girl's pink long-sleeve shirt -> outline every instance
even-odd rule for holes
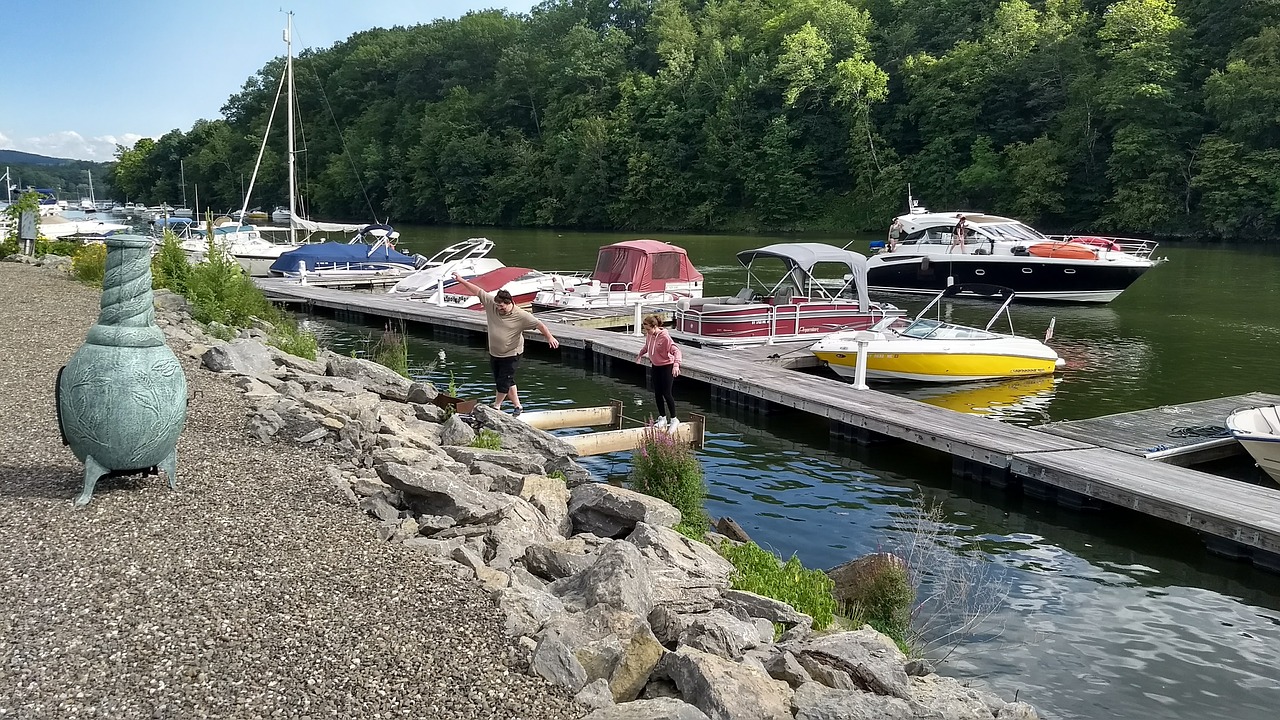
[[[648,356],[654,365],[666,365],[679,364],[683,361],[680,348],[674,343],[666,329],[662,329],[655,333],[647,336],[644,347],[640,354],[640,357]]]

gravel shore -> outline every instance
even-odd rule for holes
[[[72,503],[82,487],[83,467],[60,441],[54,406],[54,378],[97,318],[99,293],[48,270],[0,262],[0,625],[0,718],[322,718],[579,718],[586,712],[559,690],[510,666],[500,613],[480,589],[415,551],[377,541],[374,523],[341,498],[322,472],[336,458],[284,443],[260,444],[246,433],[247,404],[231,383],[184,357],[191,408],[178,448],[178,489],[172,492],[159,476],[102,480],[87,508],[75,510]]]

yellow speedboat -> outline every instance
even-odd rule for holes
[[[1053,373],[1065,363],[1054,350],[1041,341],[1012,334],[1012,322],[1007,309],[1015,296],[1012,290],[995,286],[966,284],[951,286],[938,295],[914,320],[904,324],[900,318],[889,318],[864,333],[841,332],[828,335],[813,346],[810,351],[842,377],[854,378],[857,365],[859,336],[866,342],[866,379],[905,380],[928,382],[960,382],[1045,375]],[[926,317],[931,309],[939,307],[942,299],[966,292],[1001,297],[1004,301],[984,328],[969,327]],[[1002,314],[1009,320],[1009,334],[993,332],[990,328]]]

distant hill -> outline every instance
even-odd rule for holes
[[[27,165],[50,166],[65,165],[75,161],[71,159],[56,158],[13,150],[0,149],[0,165]]]

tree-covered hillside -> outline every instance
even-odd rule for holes
[[[666,230],[781,229],[882,229],[905,205],[907,184],[933,209],[979,209],[1015,216],[1047,227],[1104,229],[1137,234],[1275,237],[1280,213],[1280,0],[547,0],[526,16],[486,12],[409,28],[363,31],[328,49],[304,52],[296,62],[300,185],[312,217],[390,218],[394,221]],[[202,206],[239,207],[280,82],[283,57],[264,66],[223,108],[224,116],[121,151],[113,180],[120,193],[152,202],[180,197],[179,162],[184,160],[188,184],[199,183]],[[287,201],[285,142],[280,108],[251,204],[267,207]]]

